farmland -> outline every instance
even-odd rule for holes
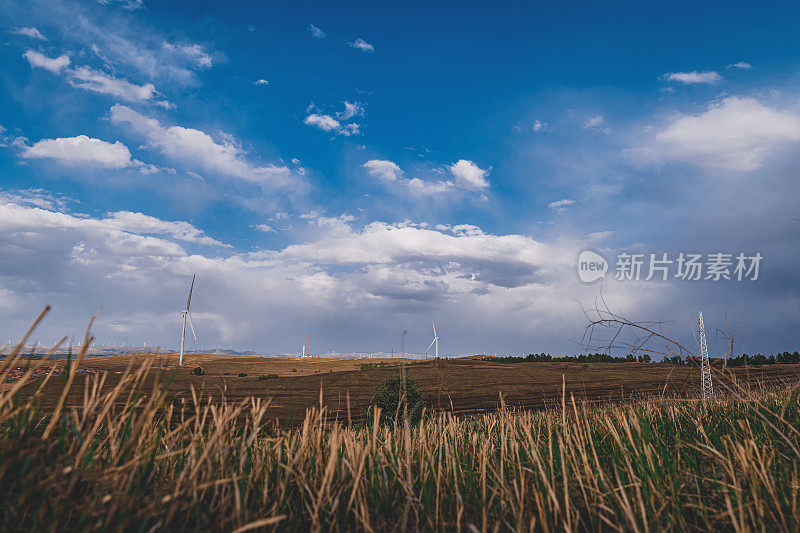
[[[377,385],[400,369],[401,359],[391,359],[277,358],[188,354],[183,367],[178,367],[176,355],[142,354],[85,359],[67,398],[67,405],[78,405],[83,402],[84,382],[93,373],[104,373],[107,387],[113,387],[126,368],[148,362],[154,366],[142,385],[143,390],[151,390],[157,380],[164,384],[170,397],[178,401],[190,397],[192,388],[201,396],[220,402],[223,397],[232,402],[253,397],[271,401],[266,413],[269,418],[300,423],[307,408],[319,406],[320,394],[328,416],[342,420],[361,419]],[[501,400],[509,407],[539,409],[556,406],[561,403],[562,389],[579,401],[588,403],[619,402],[665,396],[681,398],[698,394],[699,370],[694,366],[676,366],[651,363],[522,363],[511,365],[493,361],[491,357],[468,357],[464,358],[406,362],[408,375],[421,389],[430,409],[469,415],[497,410]],[[748,387],[774,386],[799,380],[800,370],[797,365],[767,365],[732,369],[731,376]],[[61,393],[60,381],[53,379],[45,387],[41,398],[45,406],[54,403]],[[203,375],[194,375],[192,369],[202,368]],[[63,367],[67,363],[62,360],[57,363]]]

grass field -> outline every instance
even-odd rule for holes
[[[555,363],[502,364],[474,358],[408,363],[408,373],[428,396],[429,411],[419,424],[378,425],[361,419],[375,386],[398,368],[359,368],[363,360],[289,360],[191,355],[185,368],[175,368],[173,356],[141,356],[71,361],[68,371],[31,380],[8,381],[0,392],[0,530],[211,530],[218,531],[279,530],[436,531],[769,530],[798,531],[800,524],[800,406],[796,365],[741,369],[715,382],[729,393],[706,403],[691,397],[698,382],[697,368],[631,363],[582,365]],[[0,366],[25,369],[30,363],[6,358]],[[190,369],[200,364],[206,374],[194,376]],[[279,377],[257,379],[271,372]]]

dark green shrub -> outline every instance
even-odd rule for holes
[[[240,373],[239,372],[238,377],[247,377],[247,374],[245,373]]]
[[[377,406],[381,409],[380,424],[390,424],[397,418],[398,422],[402,421],[403,413],[403,407],[400,401],[402,386],[402,379],[399,373],[388,378],[376,387],[372,400],[367,423],[373,420],[372,409]],[[406,378],[407,411],[410,422],[414,425],[420,421],[425,403],[422,392],[412,379]]]
[[[204,375],[204,371],[203,371],[202,367],[199,366],[194,368],[193,367],[192,374],[195,375],[199,376]]]

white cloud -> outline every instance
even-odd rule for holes
[[[182,56],[190,61],[197,68],[205,69],[212,67],[212,58],[201,45],[194,43],[171,44],[165,40],[162,45],[165,49],[171,53]]]
[[[582,128],[587,130],[600,127],[604,122],[604,117],[601,115],[595,115],[593,116],[587,117],[582,126]]]
[[[142,165],[142,163],[132,158],[130,151],[125,145],[118,141],[113,144],[99,139],[89,137],[85,135],[81,135],[74,137],[50,139],[43,139],[22,151],[22,157],[28,159],[53,159],[65,164],[76,165],[84,165],[109,168],[128,168]]]
[[[327,132],[333,132],[339,135],[345,136],[360,135],[360,124],[354,122],[346,123],[350,120],[357,116],[363,116],[365,112],[363,105],[359,102],[355,102],[343,101],[344,110],[340,112],[335,112],[335,117],[330,115],[317,112],[313,112],[317,107],[313,102],[307,107],[306,112],[310,114],[304,119],[304,123],[308,125],[314,126]]]
[[[545,131],[547,128],[547,124],[546,122],[542,122],[538,120],[535,120],[532,127],[532,131],[539,133]]]
[[[269,85],[269,81],[265,79],[260,79],[254,82],[255,85],[260,85],[265,86]]]
[[[327,132],[340,129],[341,125],[339,121],[328,115],[312,113],[303,120],[305,124],[317,127]]]
[[[571,199],[565,199],[567,198],[549,203],[548,206],[549,208],[561,211],[565,208],[575,203],[575,201]]]
[[[370,160],[363,164],[362,167],[366,168],[370,176],[386,181],[395,181],[399,177],[403,175],[403,172],[397,164],[392,161],[386,160],[379,160]]]
[[[150,101],[162,107],[169,108],[174,106],[165,100],[152,101],[158,94],[152,82],[141,85],[135,84],[123,78],[118,78],[87,66],[81,66],[69,69],[70,60],[67,55],[62,55],[56,58],[50,58],[36,51],[29,50],[23,55],[33,67],[43,68],[55,74],[63,74],[71,86],[100,94],[110,95],[129,102],[145,102]]]
[[[348,101],[344,101],[345,110],[336,114],[336,118],[342,121],[346,121],[356,116],[364,116],[364,110],[363,106],[360,102],[356,102],[352,103]]]
[[[461,160],[446,168],[456,177],[455,181],[428,181],[417,178],[405,179],[403,170],[393,161],[373,159],[366,162],[362,165],[371,177],[376,178],[386,184],[395,184],[395,192],[407,192],[414,196],[435,196],[445,193],[463,190],[481,190],[490,186],[486,178],[488,171],[481,169],[471,161]]]
[[[664,74],[664,80],[687,84],[716,84],[722,81],[722,77],[716,72],[712,71],[704,71],[700,72],[696,71],[690,72],[675,72]]]
[[[310,32],[313,37],[320,39],[325,38],[326,34],[324,31],[312,24],[311,23],[308,27],[308,31]]]
[[[145,234],[156,234],[167,235],[175,239],[187,242],[213,246],[231,247],[206,235],[203,231],[184,221],[166,221],[141,213],[125,211],[111,212],[100,222],[128,233]]]
[[[314,224],[314,239],[280,249],[247,253],[217,247],[188,253],[181,244],[203,236],[188,227],[126,214],[98,218],[0,202],[0,244],[14,273],[3,278],[1,290],[25,295],[13,309],[0,310],[2,333],[17,334],[38,311],[39,302],[50,302],[60,317],[58,328],[77,331],[85,327],[87,309],[106,304],[93,330],[99,341],[146,341],[173,349],[177,344],[178,307],[185,298],[193,273],[198,273],[193,296],[194,324],[201,344],[225,344],[272,353],[295,349],[294,336],[303,337],[303,324],[313,323],[319,349],[372,351],[384,347],[400,321],[411,331],[407,346],[428,345],[413,332],[427,331],[434,316],[448,353],[501,346],[520,350],[534,342],[568,347],[575,334],[580,335],[585,318],[575,300],[591,301],[597,290],[580,283],[574,273],[574,261],[581,248],[576,245],[548,245],[525,235],[491,235],[472,225],[460,224],[445,232],[423,228],[422,224],[373,222],[362,228],[353,228],[351,216],[327,218]],[[660,294],[636,292],[629,282],[612,293],[610,303],[634,312],[651,304]],[[343,323],[358,324],[358,345],[352,345],[356,329],[342,327]],[[38,335],[55,337],[48,321]],[[127,337],[121,339],[115,325],[128,327]],[[495,343],[521,338],[519,346]]]
[[[110,109],[110,118],[112,123],[125,126],[146,138],[149,147],[156,149],[166,156],[187,165],[195,165],[209,171],[263,185],[282,186],[290,182],[291,171],[285,166],[277,166],[273,164],[257,166],[249,162],[245,157],[245,153],[230,137],[218,142],[214,141],[210,135],[200,130],[178,126],[164,127],[155,119],[149,118],[125,106],[117,104]]]
[[[266,233],[275,232],[277,231],[270,226],[266,224],[259,224],[259,225],[252,226],[259,231]]]
[[[348,42],[348,46],[359,50],[366,53],[367,52],[371,53],[374,52],[374,46],[363,39],[359,38],[354,41]]]
[[[343,124],[337,133],[344,136],[360,135],[360,125],[356,123],[349,123],[347,124]]]
[[[47,40],[45,36],[35,27],[19,27],[17,28],[12,28],[9,32],[13,34],[25,36],[35,39],[46,41]]]
[[[749,62],[743,61],[741,61],[736,63],[730,64],[725,67],[728,69],[733,69],[748,70],[752,68],[752,66]]]
[[[145,102],[151,100],[157,93],[152,83],[137,85],[124,79],[114,77],[97,70],[86,67],[78,67],[68,71],[68,81],[74,87],[80,88],[100,94],[111,95],[130,102]]]
[[[760,167],[767,156],[775,149],[800,141],[800,118],[792,112],[768,107],[753,98],[729,97],[721,101],[712,103],[705,112],[694,115],[679,115],[662,128],[647,145],[637,151],[647,158],[658,160],[674,160],[686,162],[713,169],[744,171],[754,170]]]
[[[405,180],[405,183],[412,194],[418,196],[435,196],[446,192],[454,188],[454,184],[449,181],[440,181],[438,182],[424,181],[418,178],[413,178],[409,180]]]
[[[40,188],[30,188],[25,190],[0,190],[0,203],[9,203],[37,207],[53,211],[59,211],[64,209],[71,200],[71,198],[64,196],[55,194]]]
[[[467,189],[485,189],[489,187],[489,182],[485,179],[490,171],[479,168],[473,161],[461,159],[449,167],[449,169],[456,179],[456,184]]]
[[[198,85],[200,81],[197,74],[198,70],[210,67],[213,62],[212,55],[201,46],[184,40],[178,44],[169,44],[165,36],[155,31],[140,20],[135,21],[129,18],[118,18],[112,28],[106,23],[95,23],[96,17],[82,14],[75,14],[62,21],[62,33],[68,36],[78,46],[93,49],[114,72],[118,71],[127,72],[126,67],[132,67],[145,79],[154,83],[160,80],[186,85]]]
[[[32,67],[36,67],[43,68],[53,73],[58,74],[64,68],[70,64],[70,58],[65,54],[59,56],[55,58],[51,58],[32,50],[28,50],[22,56],[29,62]]]
[[[125,9],[130,11],[134,11],[145,7],[144,0],[96,0],[96,2],[102,5],[108,5],[114,3],[118,3]]]
[[[605,240],[612,236],[614,232],[609,230],[604,231],[594,232],[587,234],[587,240],[591,242],[597,242]]]

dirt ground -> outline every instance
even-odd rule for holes
[[[191,386],[207,398],[236,400],[252,396],[272,399],[268,415],[283,422],[301,420],[306,409],[319,403],[320,393],[331,417],[357,420],[362,417],[378,384],[400,369],[401,360],[397,359],[343,359],[311,358],[299,359],[193,354],[186,354],[183,367],[178,367],[176,355],[137,355],[84,359],[67,401],[68,405],[81,404],[84,392],[84,380],[94,373],[108,372],[106,387],[112,387],[128,364],[137,364],[147,358],[154,359],[154,368],[144,388],[152,387],[157,377],[161,383],[169,382],[169,395],[176,401],[190,397]],[[422,388],[429,407],[464,413],[474,413],[497,409],[501,398],[509,406],[533,409],[557,405],[561,403],[562,387],[579,401],[600,402],[666,395],[684,397],[698,394],[700,380],[698,367],[637,363],[500,363],[487,358],[469,358],[420,361],[407,361],[407,375]],[[800,365],[768,365],[734,369],[735,380],[746,386],[793,384],[800,380]],[[57,399],[66,378],[63,374],[47,383],[43,396],[43,408]],[[201,366],[204,375],[192,375],[192,369]],[[365,363],[378,366],[362,370]],[[258,378],[275,373],[278,377]],[[32,390],[33,382],[23,390]]]

